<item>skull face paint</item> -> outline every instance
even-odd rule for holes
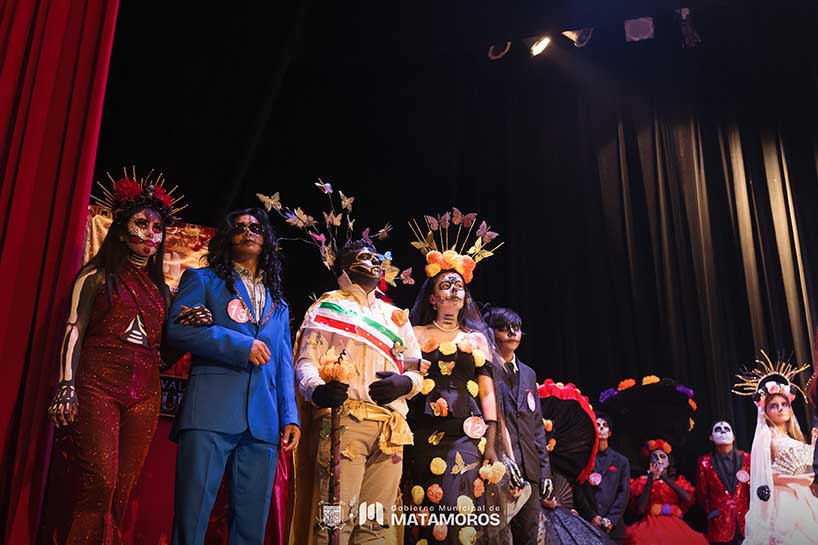
[[[660,471],[664,471],[669,465],[669,458],[667,454],[662,449],[658,449],[650,452],[650,462],[655,465]]]
[[[365,278],[374,279],[380,279],[382,275],[383,271],[382,267],[383,257],[372,248],[364,248],[357,252],[352,262],[350,263],[346,271],[351,277],[353,273]]]
[[[732,445],[735,439],[731,425],[725,421],[719,421],[714,424],[711,430],[710,440],[716,445]]]
[[[164,225],[160,216],[156,211],[146,208],[136,213],[129,219],[126,227],[127,231],[127,237],[126,244],[132,253],[144,257],[149,257],[155,254],[158,250],[162,242],[164,235]]]
[[[606,420],[602,418],[597,418],[596,422],[600,440],[608,440],[611,434],[610,430],[610,426]]]
[[[461,276],[455,272],[448,272],[438,276],[435,280],[434,291],[431,297],[431,302],[434,306],[438,307],[442,306],[456,312],[460,310],[464,305],[466,292],[465,291],[465,283]]]

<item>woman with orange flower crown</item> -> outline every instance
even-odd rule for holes
[[[426,277],[409,316],[424,356],[431,364],[419,395],[410,401],[409,421],[415,436],[414,445],[407,450],[404,487],[411,510],[419,519],[419,525],[410,528],[406,537],[407,544],[446,543],[459,544],[496,543],[507,530],[504,490],[510,479],[521,480],[519,471],[501,447],[502,430],[498,428],[499,409],[494,387],[492,354],[483,320],[466,287],[471,282],[476,264],[493,253],[499,245],[487,246],[497,236],[484,221],[477,230],[475,241],[469,246],[469,238],[476,222],[476,214],[462,214],[457,208],[438,217],[425,216],[425,229],[416,221],[410,224],[417,240],[411,244],[426,256]]]
[[[649,440],[641,453],[650,460],[648,474],[632,480],[630,493],[632,510],[642,517],[639,521],[626,528],[625,545],[646,545],[656,543],[667,545],[707,545],[707,541],[703,535],[690,528],[682,519],[685,512],[694,504],[694,486],[681,475],[677,474],[672,457],[672,445],[663,439]]]
[[[763,360],[757,360],[758,367],[737,376],[740,380],[732,391],[739,395],[752,396],[757,408],[757,425],[751,451],[750,478],[750,507],[746,517],[746,538],[744,543],[748,545],[818,545],[818,500],[809,489],[813,479],[812,463],[815,446],[815,433],[812,438],[812,445],[806,442],[791,406],[797,392],[804,393],[792,380],[795,376],[809,368],[809,364],[797,368],[786,362],[774,362],[762,350]]]

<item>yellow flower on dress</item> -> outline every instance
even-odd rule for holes
[[[478,384],[474,381],[470,379],[467,383],[467,389],[472,396],[473,397],[477,397],[479,390]]]
[[[421,486],[415,485],[411,490],[412,501],[415,505],[419,505],[423,502],[425,495],[425,491]]]
[[[476,367],[482,367],[486,362],[486,356],[482,350],[476,347],[472,352],[473,360],[474,358],[474,363]]]
[[[461,545],[475,545],[477,538],[477,532],[475,528],[471,527],[464,527],[459,530],[458,535],[458,540]]]
[[[416,542],[416,545],[428,545],[428,540],[424,539],[421,539]]]
[[[439,457],[434,457],[430,463],[430,471],[435,475],[442,475],[446,470],[447,466],[446,461]]]
[[[658,376],[654,375],[648,375],[642,378],[642,385],[648,385],[652,384],[659,383],[661,379]]]
[[[456,353],[457,349],[457,345],[452,341],[446,341],[439,344],[439,350],[441,354],[446,356],[451,355]]]
[[[434,379],[425,378],[422,383],[421,394],[426,395],[430,393],[434,389],[436,385]]]
[[[484,454],[487,441],[485,437],[482,437],[479,442],[478,445],[478,449],[481,455],[483,455]]]
[[[689,418],[689,430],[687,431],[691,431],[693,430],[695,425],[695,421],[691,418]]]

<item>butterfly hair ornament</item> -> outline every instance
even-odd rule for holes
[[[810,368],[809,364],[797,366],[785,361],[772,361],[766,352],[762,350],[763,359],[754,360],[757,366],[750,370],[746,370],[736,375],[739,380],[733,387],[732,392],[740,396],[751,396],[756,406],[762,407],[767,396],[775,394],[785,395],[791,402],[796,398],[795,392],[799,393],[806,399],[804,391],[793,380],[796,376]]]
[[[354,233],[355,219],[352,212],[356,197],[345,195],[343,191],[336,191],[330,183],[325,182],[319,178],[314,185],[329,200],[329,209],[321,211],[321,216],[310,215],[302,207],[288,208],[281,203],[280,191],[268,196],[260,193],[256,194],[268,213],[276,213],[284,219],[287,224],[300,230],[299,236],[291,238],[284,238],[280,240],[297,240],[312,245],[319,251],[322,263],[330,272],[336,272],[341,251],[346,243],[357,238],[362,239],[375,247],[373,238],[382,241],[388,239],[393,228],[391,224],[387,223],[373,234],[368,226],[356,237]],[[392,253],[387,251],[382,256],[383,281],[394,287],[397,281],[407,285],[413,284],[411,267],[402,271],[392,263]]]
[[[473,278],[473,271],[480,261],[493,255],[504,243],[499,243],[488,249],[489,244],[499,236],[484,220],[478,225],[473,243],[469,244],[473,229],[477,222],[477,213],[463,214],[457,207],[453,209],[437,216],[427,215],[423,216],[424,227],[416,220],[410,220],[409,225],[415,239],[410,245],[422,252],[426,259],[425,272],[428,278],[433,278],[442,271],[454,270],[462,276],[465,283],[470,283]],[[467,230],[461,242],[461,235],[464,228]]]
[[[163,219],[165,224],[169,225],[178,220],[177,214],[188,205],[178,206],[184,195],[173,196],[177,186],[167,190],[165,186],[165,179],[161,173],[154,179],[152,169],[147,175],[140,178],[137,173],[134,165],[130,172],[123,166],[123,177],[115,181],[109,172],[107,175],[111,185],[108,187],[100,182],[96,182],[102,191],[102,196],[91,195],[93,202],[112,215],[114,221],[121,222],[125,221],[137,210],[141,208],[149,208],[155,210]]]

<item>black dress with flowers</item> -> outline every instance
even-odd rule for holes
[[[492,509],[486,501],[488,496],[495,496],[494,485],[481,478],[480,473],[486,440],[483,436],[485,431],[478,393],[477,377],[483,375],[491,377],[491,366],[484,351],[478,348],[471,335],[462,333],[453,341],[438,344],[432,340],[422,343],[423,356],[432,363],[421,392],[409,401],[409,413],[408,420],[414,434],[414,445],[405,450],[404,504],[416,513],[427,510],[431,513],[452,514],[471,512],[488,516]],[[488,543],[485,527],[451,524],[446,527],[416,526],[407,529],[405,543],[414,545],[424,538],[429,543]]]

